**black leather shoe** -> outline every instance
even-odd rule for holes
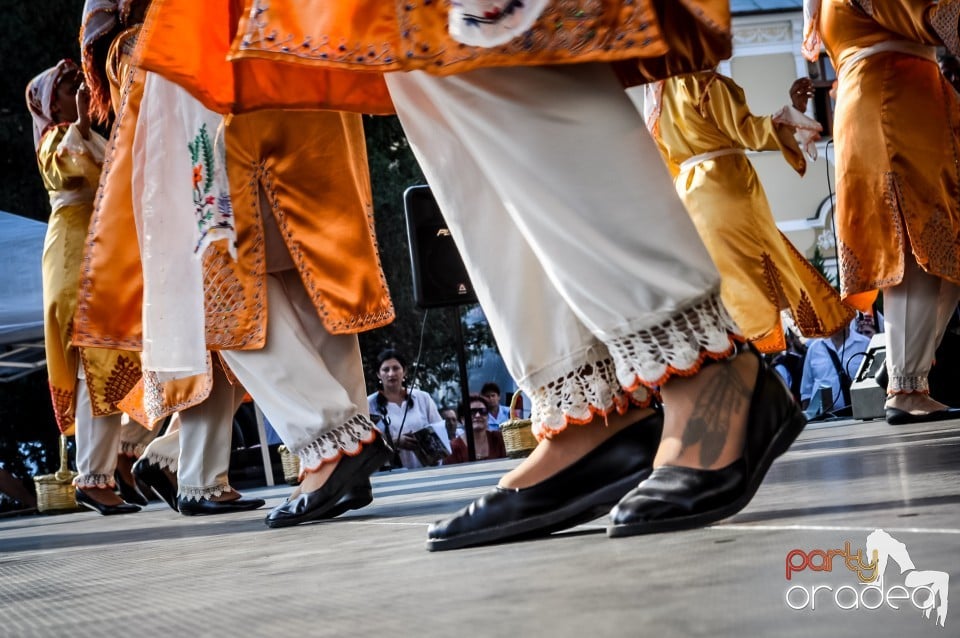
[[[741,458],[724,468],[717,470],[704,470],[674,466],[665,466],[655,469],[650,477],[625,496],[610,513],[612,524],[606,529],[609,537],[620,537],[701,527],[732,515],[744,508],[755,494],[774,459],[786,451],[806,425],[806,419],[778,374],[764,364],[762,358],[748,416],[744,454]]]
[[[215,501],[203,498],[197,500],[178,497],[178,511],[183,515],[188,516],[209,515],[226,514],[253,510],[263,506],[266,501],[258,498],[240,498],[228,501]]]
[[[372,489],[369,483],[369,476],[377,470],[392,457],[392,452],[379,435],[370,443],[364,444],[360,452],[354,456],[344,455],[326,482],[318,490],[299,494],[296,498],[286,500],[271,511],[265,519],[265,524],[272,528],[291,526],[306,522],[332,518],[348,510],[362,507],[372,501]]]
[[[147,498],[143,495],[136,486],[125,482],[122,475],[118,469],[115,473],[115,479],[120,496],[124,501],[141,506],[146,506],[148,502]]]
[[[948,408],[924,414],[915,414],[895,408],[885,408],[885,419],[888,424],[893,425],[899,425],[932,422],[955,419],[960,419],[960,409],[954,408]]]
[[[76,488],[75,493],[77,502],[106,516],[132,513],[139,512],[141,508],[137,505],[125,502],[117,505],[105,505],[97,501],[88,495],[80,488]]]
[[[433,524],[428,530],[427,549],[432,551],[453,549],[523,537],[540,536],[571,527],[605,515],[622,496],[650,473],[653,459],[660,441],[663,423],[662,414],[658,412],[616,434],[578,461],[549,478],[531,487],[515,489],[496,487],[451,517]]]
[[[178,512],[177,486],[171,482],[167,475],[158,464],[149,462],[145,457],[140,459],[133,465],[132,472],[135,478],[146,485],[172,509]]]

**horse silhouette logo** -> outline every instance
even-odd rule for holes
[[[868,557],[875,557],[876,563],[877,584],[882,591],[886,567],[890,560],[896,563],[904,577],[904,587],[926,589],[926,596],[917,601],[925,618],[929,619],[935,606],[937,612],[935,622],[944,628],[948,609],[948,594],[949,576],[946,572],[930,570],[918,570],[910,557],[905,545],[883,530],[878,529],[867,535],[866,552]]]

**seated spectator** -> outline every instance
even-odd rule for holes
[[[452,441],[462,433],[462,424],[455,408],[448,406],[444,406],[439,411],[444,423],[448,435],[448,439]]]
[[[470,397],[470,408],[469,413],[473,431],[476,456],[476,460],[503,458],[507,456],[503,439],[500,431],[490,431],[488,418],[489,412],[485,398],[481,395],[473,394]],[[465,438],[457,437],[451,441],[451,454],[443,461],[443,465],[462,463],[469,461],[467,444]]]
[[[821,387],[830,387],[832,392],[832,405],[823,406],[821,413],[837,413],[851,406],[850,399],[850,384],[870,343],[870,339],[853,329],[848,325],[827,338],[816,338],[808,340],[806,357],[804,362],[800,393],[803,409],[807,408],[814,393]]]
[[[496,383],[491,381],[484,384],[481,389],[480,394],[486,402],[489,412],[488,422],[490,431],[495,431],[499,430],[499,426],[510,418],[509,407],[500,404],[501,392],[500,387]]]

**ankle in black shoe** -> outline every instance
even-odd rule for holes
[[[128,483],[123,479],[121,472],[117,470],[114,475],[120,496],[126,502],[141,506],[145,506],[149,503],[147,499],[140,491],[136,485]]]
[[[271,511],[265,519],[265,525],[274,528],[291,526],[306,522],[329,519],[339,515],[350,509],[358,509],[372,502],[372,491],[368,477],[392,457],[392,452],[379,435],[370,443],[364,444],[359,453],[354,456],[344,455],[325,483],[315,491],[302,493],[292,499],[288,499]]]
[[[663,466],[654,470],[650,477],[625,496],[610,513],[612,524],[606,529],[609,537],[619,537],[696,528],[718,521],[742,510],[755,494],[774,459],[786,451],[806,425],[806,419],[778,375],[764,364],[761,360],[748,416],[744,453],[741,458],[726,467],[716,470],[706,470],[674,466]]]
[[[932,422],[955,419],[960,419],[960,409],[954,408],[947,408],[927,413],[917,414],[895,408],[888,408],[885,408],[885,420],[890,425],[901,425]]]
[[[99,502],[88,495],[80,488],[76,488],[75,493],[77,502],[106,516],[134,513],[139,512],[141,508],[137,505],[125,502],[115,505],[106,505]]]
[[[619,432],[579,460],[553,476],[531,487],[516,489],[497,487],[451,517],[433,524],[428,530],[427,549],[432,551],[453,549],[525,537],[545,535],[589,521],[604,515],[628,491],[649,474],[662,431],[662,414],[658,412]]]
[[[178,489],[176,485],[171,483],[165,472],[158,464],[149,462],[145,457],[140,459],[133,465],[132,472],[135,479],[145,484],[173,510],[178,512],[177,493]]]
[[[181,514],[186,516],[213,515],[233,513],[248,511],[262,507],[265,503],[264,499],[254,498],[241,498],[225,501],[215,501],[207,498],[193,499],[178,497],[178,510]]]

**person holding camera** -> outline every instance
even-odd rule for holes
[[[369,409],[371,416],[394,452],[391,467],[415,468],[437,464],[445,455],[438,457],[424,449],[423,436],[430,436],[426,429],[436,433],[431,424],[443,421],[435,402],[427,392],[406,386],[407,359],[396,350],[387,348],[377,356],[375,374],[378,379],[378,391],[368,396]]]

